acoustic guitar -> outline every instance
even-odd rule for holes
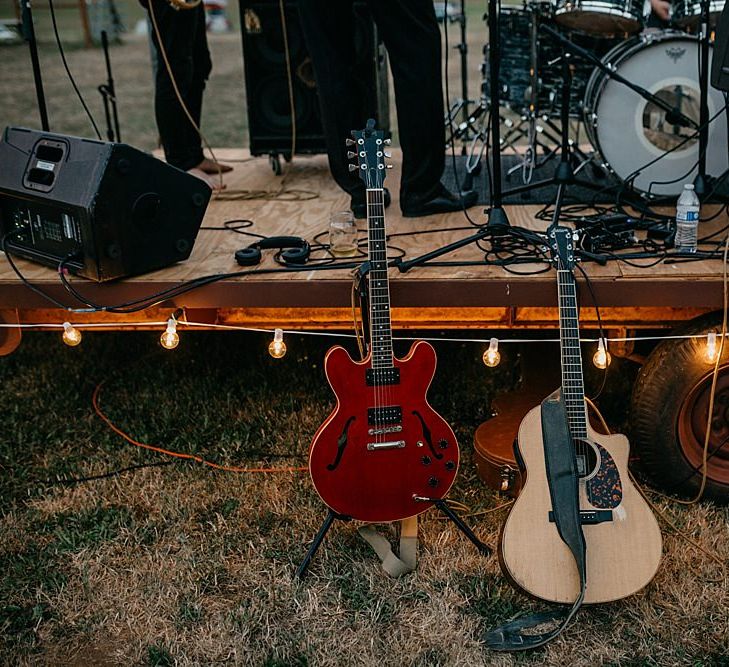
[[[309,470],[315,489],[326,505],[339,515],[366,522],[391,522],[417,515],[446,495],[456,476],[459,464],[459,449],[453,431],[428,403],[426,394],[435,372],[436,356],[433,347],[425,341],[415,342],[405,358],[393,357],[383,183],[386,171],[384,134],[371,119],[364,130],[352,132],[350,157],[356,157],[356,168],[366,187],[369,263],[369,351],[364,361],[354,361],[343,347],[329,349],[324,362],[324,371],[337,399],[336,407],[314,436],[309,455]]]
[[[557,266],[562,384],[561,391],[567,414],[572,447],[577,461],[580,519],[586,541],[587,581],[584,603],[600,603],[624,598],[638,591],[651,581],[660,563],[662,548],[661,532],[653,514],[628,477],[629,443],[623,435],[602,435],[592,429],[587,417],[579,337],[578,308],[574,275],[573,232],[566,227],[555,227],[549,233],[549,243]],[[551,512],[552,504],[547,476],[542,436],[541,406],[530,411],[521,423],[518,434],[518,447],[526,472],[524,485],[508,516],[502,531],[499,548],[500,562],[505,575],[517,586],[529,594],[547,601],[566,603],[574,602],[580,591],[578,570],[571,552],[559,535]]]

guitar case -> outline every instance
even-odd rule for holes
[[[520,355],[521,376],[518,389],[503,394],[495,399],[492,404],[493,416],[478,427],[474,436],[474,460],[479,476],[487,486],[512,498],[518,496],[524,481],[524,476],[517,458],[515,445],[519,427],[526,414],[536,405],[556,386],[560,385],[560,366],[554,360],[555,355],[545,353],[544,344],[526,345]]]

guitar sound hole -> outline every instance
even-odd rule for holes
[[[590,477],[595,471],[599,464],[599,457],[596,449],[590,442],[575,438],[574,442],[577,464],[578,475],[582,478]]]

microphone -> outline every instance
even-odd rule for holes
[[[682,127],[689,127],[696,126],[696,123],[689,118],[674,107],[674,108],[666,112],[665,119],[669,124]]]

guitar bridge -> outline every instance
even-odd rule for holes
[[[593,525],[605,522],[613,522],[613,514],[612,510],[584,510],[580,512],[580,523],[583,525]],[[553,511],[550,511],[548,516],[550,524],[555,522]]]
[[[395,441],[368,443],[367,448],[368,451],[386,450],[393,449],[401,449],[405,447],[405,440],[398,440],[400,441]]]

